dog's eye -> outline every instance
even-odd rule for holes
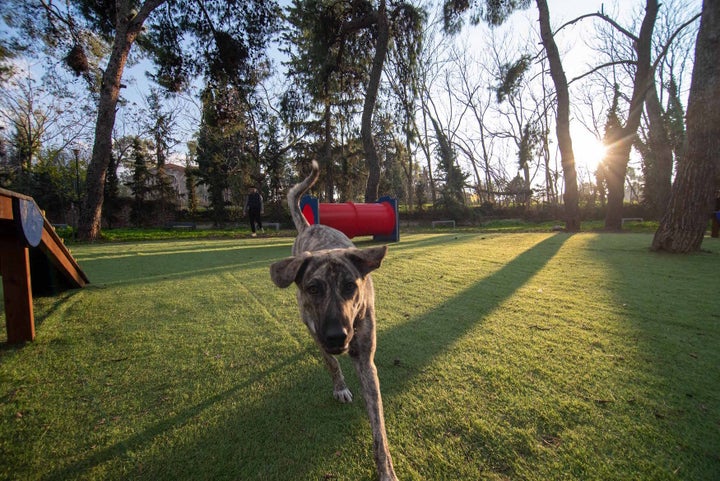
[[[306,290],[307,293],[312,296],[317,296],[321,294],[322,290],[320,286],[316,284],[312,284],[307,287]]]
[[[353,295],[357,288],[357,285],[353,282],[345,282],[342,287],[342,290],[345,295]]]

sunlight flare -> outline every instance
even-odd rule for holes
[[[604,159],[607,149],[605,145],[600,140],[589,134],[583,134],[573,138],[573,148],[575,156],[576,169],[586,171],[591,174],[594,174],[600,162]]]

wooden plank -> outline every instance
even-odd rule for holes
[[[67,248],[49,223],[45,220],[45,225],[42,234],[42,238],[39,246],[48,257],[53,264],[77,287],[82,287],[90,282]]]
[[[2,277],[4,297],[7,337],[8,343],[13,344],[34,340],[35,336],[34,315],[32,300],[29,254],[29,249],[23,245],[16,239],[0,238],[0,273]]]
[[[13,220],[12,198],[8,196],[0,194],[0,219],[5,220]]]

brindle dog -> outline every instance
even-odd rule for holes
[[[333,395],[339,402],[352,402],[352,394],[346,385],[340,365],[334,356],[348,352],[358,374],[373,434],[374,454],[380,481],[396,481],[386,435],[380,389],[374,357],[376,347],[374,293],[370,272],[380,267],[388,246],[359,249],[341,231],[322,225],[310,225],[300,211],[299,199],[317,180],[319,173],[318,163],[313,161],[311,174],[288,192],[288,202],[293,221],[298,231],[292,250],[292,256],[270,265],[271,280],[279,287],[284,288],[295,282],[297,286],[297,297],[302,319],[320,349],[333,381]]]

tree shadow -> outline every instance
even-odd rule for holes
[[[716,423],[720,416],[720,385],[718,345],[720,341],[720,306],[718,302],[717,277],[720,270],[720,251],[715,245],[713,250],[691,255],[673,255],[649,251],[652,236],[645,234],[610,234],[589,240],[586,250],[591,261],[602,264],[606,269],[608,278],[602,288],[611,296],[616,315],[622,322],[615,328],[626,334],[605,347],[611,355],[615,351],[631,353],[625,356],[617,356],[622,369],[618,371],[618,398],[626,403],[636,426],[623,435],[631,434],[625,442],[634,441],[634,433],[642,433],[646,439],[638,442],[647,450],[647,461],[681,473],[684,479],[713,479],[720,470],[720,432]]]

